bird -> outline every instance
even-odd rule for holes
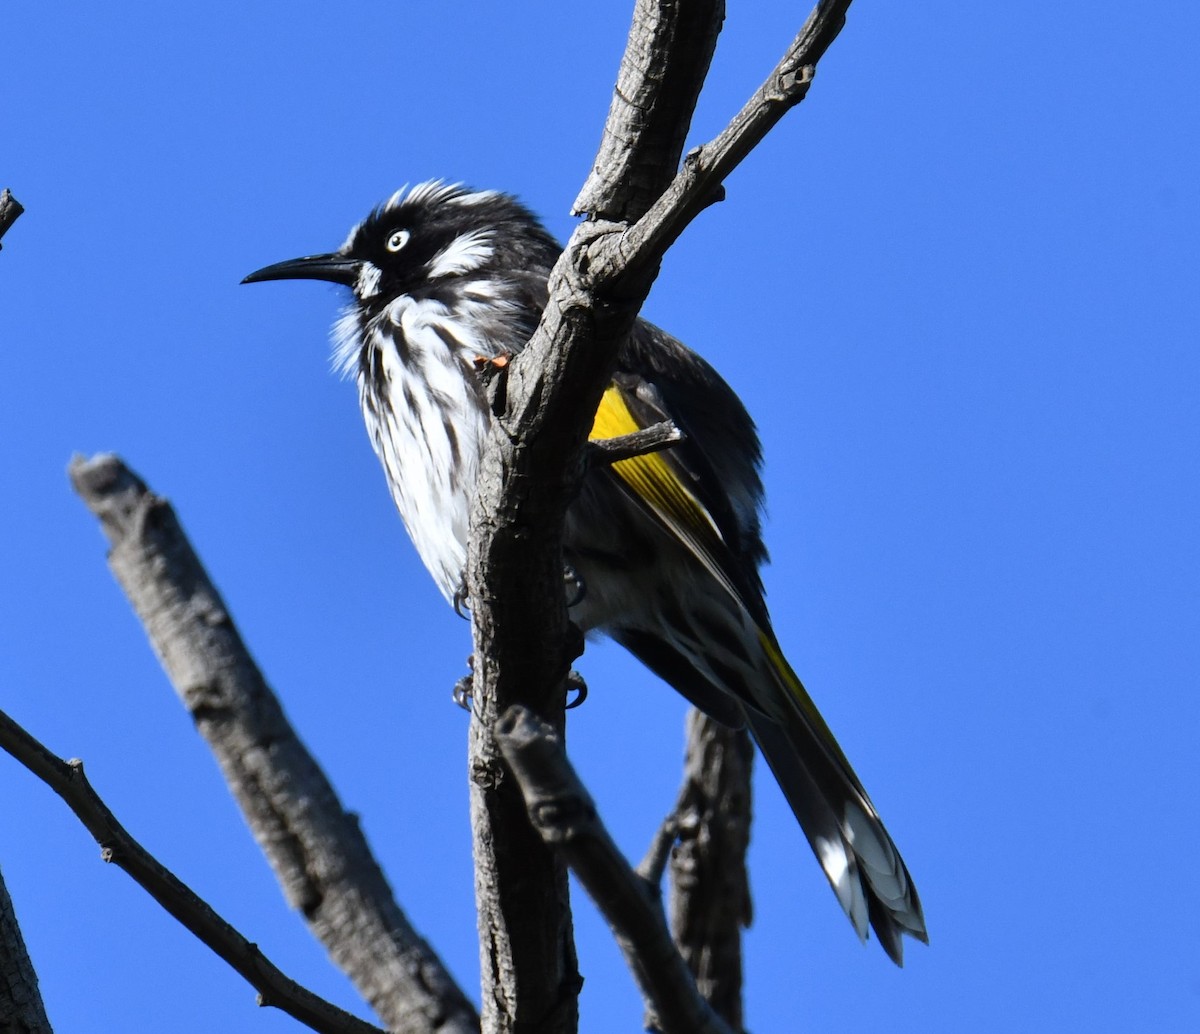
[[[613,438],[668,420],[682,431],[684,439],[665,450],[591,466],[565,518],[564,547],[570,619],[585,633],[612,637],[695,706],[726,726],[749,728],[840,902],[862,942],[871,927],[888,957],[902,966],[904,934],[928,944],[922,906],[908,869],[845,754],[780,648],[767,609],[759,570],[767,558],[762,532],[762,452],[754,422],[735,392],[704,359],[661,329],[639,318],[623,345],[595,415],[590,438]],[[487,383],[530,340],[548,300],[547,278],[562,248],[533,213],[512,194],[435,180],[400,189],[356,225],[338,250],[271,264],[246,276],[242,283],[311,278],[349,288],[352,296],[333,326],[335,368],[355,379],[364,422],[394,502],[421,559],[449,603],[462,603],[471,503],[491,411]]]

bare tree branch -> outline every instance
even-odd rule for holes
[[[549,301],[533,338],[507,367],[480,469],[472,515],[467,581],[472,608],[475,654],[474,687],[477,720],[472,723],[470,759],[483,982],[483,1029],[507,1032],[532,1021],[551,1031],[572,1031],[575,1013],[562,1002],[578,983],[562,867],[532,839],[520,817],[520,800],[506,782],[491,732],[499,715],[513,704],[525,704],[562,732],[563,681],[582,643],[569,627],[563,591],[562,538],[564,517],[586,467],[583,446],[618,350],[633,325],[666,250],[690,220],[719,194],[720,182],[782,116],[805,96],[815,62],[840,29],[849,0],[821,2],[771,77],[715,142],[692,154],[676,176],[683,134],[665,132],[656,120],[649,129],[639,113],[654,109],[656,91],[672,89],[674,117],[687,123],[708,63],[693,46],[691,59],[675,65],[663,55],[649,62],[631,58],[625,67],[641,70],[646,91],[633,105],[614,101],[604,138],[629,142],[621,162],[639,171],[637,187],[599,175],[576,207],[596,206],[593,216],[617,213],[634,225],[597,218],[579,225],[549,277]],[[659,22],[635,21],[625,51],[630,55],[691,36],[675,30],[702,6],[670,0],[638,5],[639,15],[652,7]],[[672,184],[653,205],[644,185],[661,180]],[[655,83],[654,67],[676,68],[676,78]]]
[[[5,1034],[53,1034],[39,990],[37,978],[18,925],[12,901],[0,874],[0,1030]]]
[[[672,934],[704,997],[735,1032],[743,1030],[741,929],[751,924],[752,908],[745,860],[750,837],[751,815],[751,773],[755,746],[744,729],[729,729],[694,708],[688,715],[684,780],[679,802],[670,820],[678,838],[670,860],[671,881],[670,912]]]
[[[550,282],[551,298],[533,341],[509,368],[481,466],[472,516],[467,576],[475,648],[474,689],[477,720],[472,722],[470,742],[471,806],[481,953],[483,1030],[505,1034],[531,1023],[548,1034],[573,1032],[577,1025],[578,976],[564,867],[528,825],[520,795],[506,775],[491,731],[499,715],[513,703],[526,704],[562,731],[565,678],[583,643],[569,625],[563,597],[562,520],[583,471],[582,447],[619,342],[627,335],[650,280],[632,305],[604,307],[578,290],[584,233],[574,237]],[[696,13],[715,9],[711,1],[685,3],[639,2],[627,44],[625,65],[647,81],[635,108],[614,103],[605,128],[606,140],[638,139],[625,157],[642,172],[606,195],[617,211],[639,215],[673,174],[720,22]],[[569,394],[560,390],[567,372],[558,360],[563,343],[596,337],[602,344],[590,351],[575,348],[574,373],[581,388]],[[625,131],[635,111],[659,112],[639,134]],[[666,56],[673,40],[686,41],[690,57],[671,63]],[[655,71],[667,68],[671,75],[654,83]]]
[[[589,255],[592,275],[599,284],[612,277],[622,294],[627,285],[634,290],[696,215],[721,195],[723,181],[790,110],[803,101],[815,75],[815,65],[843,28],[850,0],[821,0],[770,75],[716,139],[691,151],[673,181],[639,221],[623,234],[600,239]]]
[[[587,462],[592,465],[610,464],[665,449],[684,440],[687,436],[670,421],[663,421],[631,433],[608,439],[591,439],[586,443]]]
[[[0,711],[0,746],[53,789],[69,806],[101,847],[103,860],[117,864],[173,916],[259,991],[260,1004],[275,1006],[321,1034],[383,1034],[377,1028],[323,1000],[284,975],[262,953],[159,862],[126,831],[89,784],[81,760],[62,761],[4,713]]]
[[[298,738],[244,644],[225,605],[186,538],[169,503],[154,495],[117,457],[102,455],[90,460],[74,459],[69,470],[74,488],[99,519],[111,543],[108,563],[137,613],[174,687],[210,746],[256,838],[272,866],[290,904],[303,913],[311,929],[382,1019],[392,1028],[421,1034],[478,1032],[477,1013],[399,907],[354,815],[344,809],[321,769]]]
[[[667,929],[657,888],[631,869],[598,817],[594,803],[566,757],[560,734],[528,709],[514,705],[497,723],[495,734],[505,758],[521,789],[529,819],[544,841],[560,853],[609,922],[654,1019],[653,1027],[667,1034],[730,1034],[729,1029],[701,997]]]
[[[637,0],[629,40],[622,61],[599,151],[590,174],[573,206],[575,213],[615,221],[635,221],[661,194],[675,172],[691,121],[692,114],[710,64],[725,13],[724,0],[698,0],[664,3],[659,0]]]
[[[2,238],[20,215],[24,212],[24,208],[15,198],[9,189],[5,188],[0,194],[0,238]]]

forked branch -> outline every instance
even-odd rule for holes
[[[716,1015],[699,992],[668,931],[657,887],[631,868],[604,827],[588,792],[568,760],[558,732],[527,709],[517,706],[508,710],[493,730],[506,760],[521,789],[530,822],[545,842],[560,853],[606,918],[644,997],[653,1028],[666,1034],[731,1034],[729,1027]]]
[[[850,0],[822,0],[772,74],[720,136],[680,162],[683,140],[720,25],[720,3],[639,0],[623,60],[620,93],[611,106],[596,167],[575,207],[589,218],[577,228],[549,277],[549,300],[530,343],[510,363],[481,463],[472,515],[467,580],[472,605],[477,719],[471,726],[472,807],[484,980],[483,1028],[506,1032],[558,1010],[547,1031],[573,1031],[574,1015],[562,1002],[574,981],[575,962],[562,868],[525,834],[520,801],[505,784],[493,732],[498,717],[514,704],[526,705],[558,729],[563,724],[563,681],[582,644],[569,624],[562,586],[564,518],[586,469],[585,442],[604,389],[667,249],[696,214],[720,195],[722,181],[786,112],[804,99],[815,65],[841,28]],[[647,112],[671,111],[671,125]]]

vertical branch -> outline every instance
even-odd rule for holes
[[[734,1031],[743,1030],[741,929],[750,924],[752,909],[746,861],[752,815],[750,778],[755,749],[746,730],[729,729],[695,709],[688,712],[684,783],[673,819],[678,839],[670,861],[671,886],[670,913],[672,935],[697,982],[701,994]]]
[[[518,796],[508,783],[490,732],[500,713],[522,703],[561,730],[564,677],[579,644],[569,633],[562,573],[563,521],[583,475],[582,447],[619,348],[632,327],[667,248],[696,214],[719,195],[722,180],[807,92],[815,63],[841,28],[850,0],[821,0],[775,70],[718,139],[693,153],[677,173],[683,131],[707,69],[710,41],[696,42],[719,29],[718,7],[700,0],[659,0],[638,4],[626,49],[631,77],[621,88],[638,102],[618,100],[611,107],[600,164],[615,159],[629,175],[594,174],[577,205],[592,217],[576,230],[549,277],[549,299],[536,333],[510,364],[493,404],[495,415],[482,459],[472,513],[467,583],[474,620],[476,721],[471,734],[472,805],[483,977],[483,1029],[507,1033],[528,1022],[546,1031],[572,1031],[575,1010],[562,1002],[577,984],[562,864],[528,834]],[[642,113],[674,111],[672,127]],[[656,199],[652,184],[670,183]],[[546,878],[550,889],[535,887],[535,878]]]
[[[520,793],[506,772],[491,732],[500,714],[515,704],[526,705],[561,732],[564,722],[565,677],[582,644],[568,623],[563,585],[562,542],[564,516],[583,474],[582,447],[619,346],[628,333],[654,276],[651,269],[619,300],[595,296],[586,282],[586,246],[597,230],[587,224],[579,229],[551,276],[549,304],[531,344],[511,363],[481,465],[473,513],[467,576],[474,628],[474,695],[477,714],[470,736],[471,801],[481,953],[483,1031],[509,1032],[530,1025],[547,1032],[572,1032],[577,1024],[577,975],[564,865],[529,826]],[[711,0],[639,2],[626,48],[627,88],[639,98],[636,109],[614,101],[604,139],[629,141],[617,179],[605,176],[604,211],[639,216],[676,171],[685,134],[721,21]],[[614,158],[605,150],[596,163],[601,171]],[[643,110],[658,113],[648,122],[636,120]]]
[[[37,977],[22,938],[11,899],[0,874],[0,1029],[9,1034],[51,1034],[51,1028],[38,987]]]

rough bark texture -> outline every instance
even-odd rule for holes
[[[657,885],[631,869],[604,827],[591,798],[566,757],[560,733],[524,707],[509,708],[494,729],[503,754],[521,790],[531,824],[569,865],[607,919],[645,1000],[650,1018],[646,1028],[669,1034],[730,1034],[730,1030],[717,1016],[699,992],[668,932]]]
[[[40,994],[36,975],[19,928],[11,899],[0,874],[0,1034],[51,1034],[52,1030]]]
[[[669,109],[685,126],[708,67],[701,48],[693,44],[689,61],[631,57],[622,66],[642,78],[623,86],[642,98],[635,104],[613,103],[604,139],[622,141],[623,166],[637,171],[637,189],[618,179],[595,176],[576,207],[594,216],[578,227],[551,274],[549,302],[537,331],[498,383],[493,424],[481,466],[473,514],[467,577],[474,626],[476,719],[471,734],[472,801],[483,980],[483,1029],[506,1034],[532,1022],[547,1031],[573,1031],[577,1016],[564,1000],[578,984],[562,862],[534,838],[513,828],[525,825],[519,795],[508,785],[491,732],[499,715],[515,704],[526,705],[560,731],[563,725],[564,679],[580,644],[569,628],[562,584],[562,521],[584,470],[583,445],[618,350],[649,291],[664,253],[692,218],[720,195],[721,182],[780,118],[806,95],[815,62],[838,33],[850,0],[820,4],[767,81],[716,141],[691,153],[676,175],[684,134],[641,113]],[[650,53],[687,34],[663,26],[673,18],[681,26],[700,6],[664,1],[639,5],[626,54]],[[670,183],[656,200],[647,183]],[[671,67],[670,81],[657,80],[653,69]],[[671,95],[663,108],[649,98],[665,91]],[[600,217],[619,212],[621,221]]]
[[[540,328],[499,385],[497,416],[481,466],[467,574],[474,628],[476,721],[472,723],[470,758],[477,902],[481,947],[483,1030],[505,1034],[533,1023],[540,1030],[568,1034],[576,1029],[579,980],[572,935],[565,865],[529,827],[520,794],[507,778],[491,732],[499,716],[512,705],[524,704],[562,731],[566,675],[582,644],[568,622],[562,584],[562,529],[564,515],[585,468],[582,447],[621,340],[628,334],[658,266],[625,281],[626,298],[595,294],[587,283],[587,246],[612,225],[585,224],[577,231],[550,279],[550,298]],[[638,4],[626,54],[645,52],[647,58],[624,63],[645,81],[639,107],[613,105],[605,130],[606,138],[634,141],[624,157],[629,167],[642,170],[639,199],[618,187],[611,195],[614,210],[636,219],[657,193],[650,181],[666,182],[677,167],[683,136],[707,68],[707,58],[675,63],[669,82],[650,82],[665,61],[670,39],[697,38],[696,30],[683,31],[695,4]],[[643,111],[673,112],[671,125],[659,116],[647,125]],[[719,21],[706,45],[691,44],[693,52],[711,51]]]
[[[672,934],[704,997],[735,1032],[743,1030],[741,930],[751,923],[752,909],[746,861],[752,815],[750,779],[754,756],[754,746],[746,730],[732,730],[694,709],[688,713],[684,782],[674,817],[676,844],[670,860],[670,913]]]
[[[117,457],[102,456],[86,461],[76,458],[70,469],[73,486],[100,521],[111,543],[108,563],[141,620],[172,683],[213,752],[247,820],[292,905],[303,913],[312,930],[382,1019],[393,1029],[424,1033],[478,1031],[477,1014],[428,945],[418,935],[398,906],[354,816],[343,808],[328,780],[290,727],[278,701],[251,658],[225,606],[187,540],[169,504],[153,494]]]
[[[715,49],[725,11],[723,0],[638,0],[635,6],[633,27],[621,64],[601,144],[589,176],[574,204],[575,213],[616,221],[633,221],[640,217],[660,195],[675,174],[695,106]]]

